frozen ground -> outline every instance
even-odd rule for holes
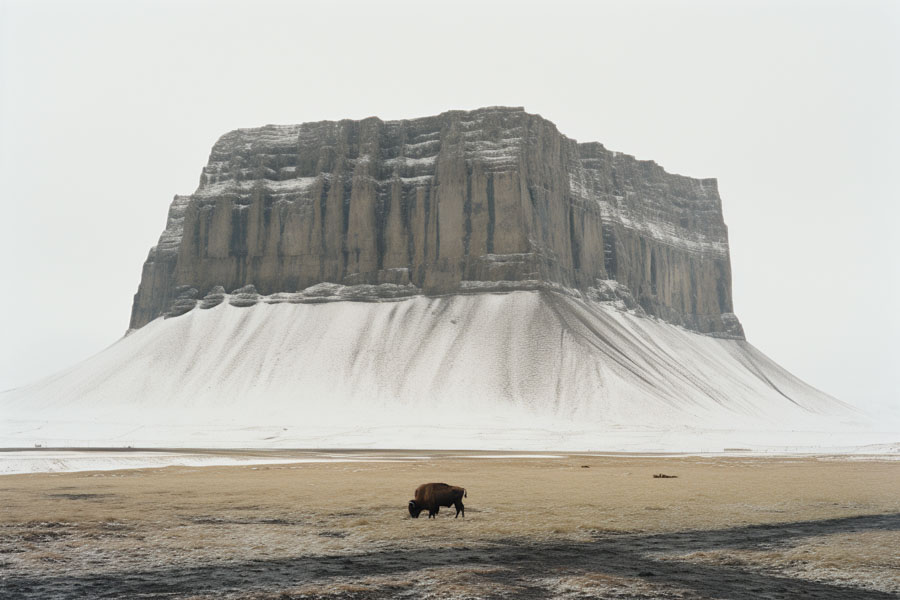
[[[235,448],[385,448],[547,451],[716,452],[728,449],[833,452],[879,443],[894,452],[900,433],[875,431],[867,416],[798,380],[745,341],[712,338],[600,304],[546,291],[516,291],[380,302],[336,302],[320,304],[259,304],[246,308],[222,305],[150,323],[95,356],[55,376],[0,395],[0,448],[48,447]]]
[[[104,471],[130,469],[159,468],[174,466],[198,467],[205,466],[299,464],[313,462],[373,462],[419,460],[425,457],[408,454],[365,454],[349,452],[303,452],[201,451],[105,449],[62,450],[50,449],[34,450],[0,450],[0,475],[48,472]],[[504,454],[497,457],[508,457]]]
[[[139,469],[85,473],[47,473],[0,476],[0,597],[39,600],[77,598],[253,599],[258,600],[422,598],[433,599],[509,598],[734,599],[889,599],[900,594],[897,550],[900,546],[900,462],[876,460],[861,462],[804,457],[575,456],[467,458],[455,453],[377,452],[359,461],[192,468]],[[405,507],[415,487],[428,480],[466,486],[465,518],[453,519],[454,511],[441,510],[437,519],[411,519]]]
[[[54,473],[159,468],[178,466],[185,467],[257,465],[297,465],[307,463],[365,463],[422,461],[433,458],[434,452],[413,453],[401,451],[392,452],[283,450],[143,450],[121,449],[58,449],[0,450],[0,475],[35,473]],[[813,458],[824,461],[900,461],[900,445],[893,446],[844,448],[829,454],[820,451],[813,453],[768,449],[762,452],[753,452],[745,449],[697,455],[711,459],[730,457],[766,458]],[[449,458],[497,460],[538,459],[545,460],[599,457],[630,457],[649,458],[651,454],[601,454],[583,453],[564,455],[547,453],[535,454],[522,454],[506,452],[487,453],[454,453],[444,451],[443,456]],[[656,455],[667,458],[691,455],[679,454]]]

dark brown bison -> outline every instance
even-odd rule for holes
[[[419,486],[414,493],[414,499],[409,501],[408,508],[410,515],[414,518],[418,518],[420,513],[427,509],[429,518],[435,517],[438,513],[441,506],[449,507],[453,505],[456,509],[456,518],[461,514],[465,516],[464,506],[461,499],[468,496],[464,488],[443,483],[427,483]]]

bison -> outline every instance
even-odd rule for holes
[[[465,513],[462,498],[467,497],[467,493],[464,488],[443,483],[427,483],[419,486],[414,493],[414,499],[409,501],[408,508],[411,518],[418,518],[420,513],[427,509],[429,518],[436,517],[441,506],[449,507],[453,505],[456,509],[456,519],[461,513],[465,518]]]

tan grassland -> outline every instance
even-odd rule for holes
[[[900,592],[900,462],[875,459],[609,456],[567,455],[559,458],[461,457],[461,453],[427,453],[421,461],[380,453],[391,462],[341,462],[20,475],[0,477],[0,591],[26,598],[103,596],[296,598],[303,597],[566,597],[692,598],[757,596],[790,597],[799,591],[818,597],[893,597]],[[454,519],[452,509],[444,509],[436,520],[410,519],[405,507],[418,483],[440,481],[468,488],[465,519]],[[717,591],[716,577],[731,578],[732,593]],[[659,472],[677,477],[654,479]]]

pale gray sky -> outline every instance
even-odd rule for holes
[[[900,3],[892,1],[730,2],[386,2],[53,2],[0,0],[0,181],[3,197],[0,389],[19,386],[72,365],[111,344],[124,333],[144,258],[162,230],[171,196],[193,192],[214,140],[231,128],[361,117],[408,118],[489,105],[520,105],[555,122],[565,135],[658,162],[670,172],[718,179],[731,239],[735,307],[751,342],[804,380],[842,399],[884,415],[898,413],[900,390],[900,298],[898,176],[900,157]]]

